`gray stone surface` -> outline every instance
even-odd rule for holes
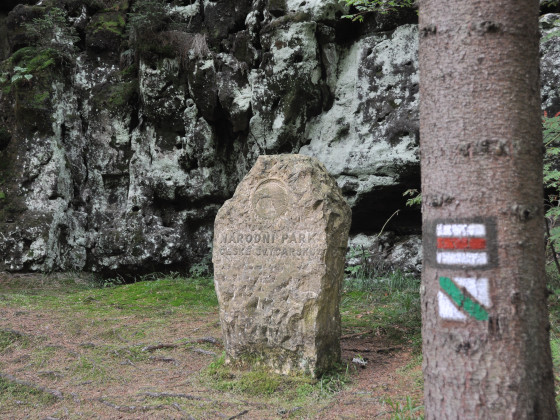
[[[259,157],[252,169],[239,185],[232,199],[228,200],[218,213],[215,223],[213,255],[215,285],[220,305],[220,317],[228,361],[248,358],[259,361],[280,373],[302,373],[316,375],[334,366],[340,360],[340,320],[339,305],[351,212],[334,180],[318,160],[302,155],[272,155]]]
[[[392,270],[398,270],[405,273],[420,275],[422,267],[422,247],[420,235],[396,235],[392,232],[388,232],[380,235],[370,235],[360,234],[353,236],[349,239],[349,250],[347,263],[349,267],[367,264],[368,267],[381,272]],[[364,254],[367,256],[366,261],[364,261]]]
[[[124,42],[129,27],[122,28],[122,37],[111,30],[98,31],[97,24],[110,16],[101,7],[85,7],[83,2],[67,2],[68,22],[76,27],[83,38],[77,50],[64,60],[59,60],[18,88],[18,99],[4,84],[0,89],[0,194],[0,267],[0,271],[88,270],[106,275],[141,274],[153,271],[183,271],[209,254],[215,214],[261,154],[298,153],[319,158],[334,177],[353,210],[352,233],[376,234],[397,209],[402,210],[384,229],[404,235],[420,233],[420,211],[405,207],[404,190],[419,187],[417,29],[406,14],[376,16],[361,24],[339,19],[347,10],[338,0],[271,0],[213,1],[193,0],[190,5],[168,7],[169,18],[150,46]],[[22,24],[42,15],[44,8],[27,5],[33,1],[11,1],[2,6],[5,10],[19,3],[7,17],[0,15],[0,32],[9,35],[0,40],[1,55],[11,54],[30,41]],[[543,107],[550,117],[560,111],[560,38],[552,37],[542,43]],[[556,14],[542,16],[544,35],[552,34],[558,27]],[[3,62],[0,74],[13,75],[13,66]],[[127,22],[127,9],[110,18]]]
[[[542,104],[543,110],[547,111],[549,117],[553,116],[560,111],[560,97],[558,89],[560,85],[560,72],[559,68],[560,58],[560,14],[550,13],[540,17],[540,25],[542,33],[541,52],[541,86]]]

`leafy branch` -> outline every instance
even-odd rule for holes
[[[557,244],[560,243],[560,227],[557,222],[560,221],[560,171],[558,163],[558,157],[560,154],[560,112],[550,119],[545,111],[543,119],[543,140],[545,149],[543,171],[543,181],[545,189],[549,192],[545,200],[545,212],[547,232],[547,241],[559,270],[560,271],[556,256],[559,250]]]
[[[30,22],[24,24],[25,31],[33,38],[35,46],[44,49],[53,49],[64,54],[68,54],[75,51],[75,44],[80,39],[75,28],[68,23],[66,10],[54,7],[49,9],[47,13],[42,18],[35,18]]]
[[[413,8],[415,4],[415,0],[339,0],[348,6],[352,7],[357,11],[354,13],[342,16],[343,18],[350,19],[353,21],[363,22],[364,16],[371,13],[375,13],[386,14],[394,12],[402,8]]]

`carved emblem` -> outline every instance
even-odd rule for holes
[[[261,217],[267,219],[274,219],[282,215],[287,211],[288,205],[288,192],[283,182],[277,179],[269,179],[260,183],[255,189],[252,198],[252,205],[255,212]]]

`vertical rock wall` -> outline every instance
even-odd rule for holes
[[[386,227],[399,233],[419,233],[419,211],[405,208],[404,190],[419,187],[417,40],[415,11],[373,16],[361,25],[339,17],[348,11],[336,0],[307,1],[277,0],[187,0],[163,5],[163,16],[157,24],[134,31],[131,13],[140,0],[44,0],[36,4],[15,1],[9,14],[0,20],[0,32],[7,31],[7,45],[0,45],[0,58],[10,55],[0,66],[0,271],[88,270],[105,274],[139,274],[156,270],[184,270],[210,253],[213,218],[260,154],[301,153],[319,158],[335,177],[353,210],[353,233],[377,232],[396,209],[402,212]],[[63,36],[55,36],[48,50],[24,26],[46,16],[54,6],[66,11],[66,28],[74,28],[78,37],[74,50]],[[558,98],[552,87],[546,103],[554,107]]]

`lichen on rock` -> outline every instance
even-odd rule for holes
[[[404,235],[420,234],[420,211],[405,207],[404,190],[419,188],[417,34],[414,11],[389,17],[373,16],[360,25],[340,18],[348,9],[338,0],[300,2],[289,0],[197,0],[181,4],[162,3],[154,26],[139,28],[137,3],[118,0],[99,2],[64,1],[63,26],[66,34],[77,34],[77,42],[40,42],[26,30],[26,25],[48,16],[49,8],[62,2],[2,2],[0,12],[0,52],[0,208],[0,271],[88,270],[109,275],[135,275],[151,271],[184,271],[210,253],[214,216],[261,154],[298,153],[319,158],[333,175],[353,210],[353,234],[378,232],[395,210],[402,209],[386,228]],[[552,116],[558,111],[558,38],[553,37],[542,42],[543,106]],[[555,32],[557,15],[542,16],[543,34]]]

